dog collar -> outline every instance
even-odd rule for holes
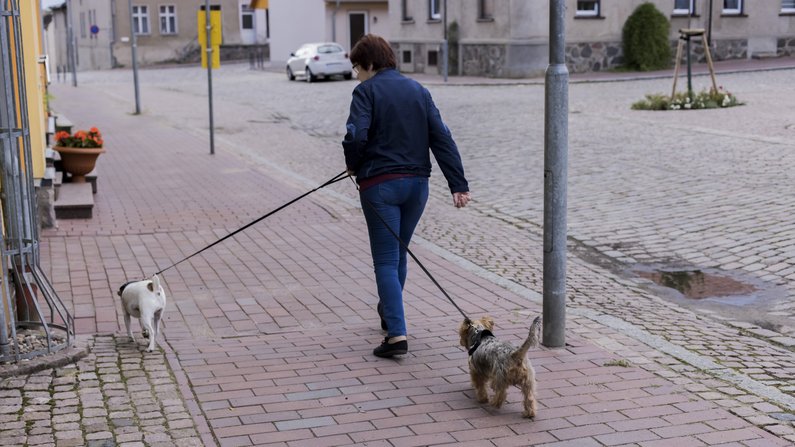
[[[472,356],[474,352],[478,349],[481,343],[484,338],[494,337],[491,331],[487,330],[482,331],[478,332],[476,341],[468,351],[468,356]]]

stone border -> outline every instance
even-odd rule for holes
[[[77,337],[74,342],[73,346],[62,350],[52,354],[42,356],[29,360],[23,360],[18,363],[6,364],[0,364],[0,379],[23,375],[29,375],[46,369],[50,369],[62,367],[68,364],[74,363],[87,356],[89,352],[88,344],[88,340],[82,337]]]

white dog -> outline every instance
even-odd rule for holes
[[[150,280],[134,281],[122,285],[118,292],[121,299],[127,333],[133,342],[135,341],[130,325],[131,316],[139,319],[142,330],[148,333],[149,339],[148,352],[154,351],[155,341],[158,334],[163,312],[166,304],[166,295],[156,274]]]

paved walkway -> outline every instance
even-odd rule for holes
[[[283,167],[255,161],[222,144],[214,158],[206,155],[206,139],[168,120],[126,114],[128,105],[87,85],[75,90],[61,85],[54,89],[55,103],[79,127],[97,126],[105,133],[108,151],[100,160],[100,180],[93,220],[60,221],[60,228],[44,232],[43,255],[52,283],[75,314],[79,332],[88,336],[92,354],[73,366],[0,381],[0,445],[236,445],[504,445],[781,446],[795,443],[792,397],[780,391],[795,375],[792,353],[745,332],[705,315],[693,313],[653,297],[604,270],[574,257],[570,258],[570,303],[566,348],[530,351],[539,381],[539,415],[534,421],[522,420],[518,391],[511,392],[508,404],[498,411],[475,402],[469,383],[465,351],[456,345],[459,318],[419,270],[413,267],[406,292],[411,354],[395,361],[374,358],[369,351],[380,340],[366,234],[350,185],[340,184],[311,196],[233,239],[163,274],[169,300],[161,351],[147,354],[121,335],[121,313],[115,291],[125,280],[139,278],[175,261],[297,195],[341,171],[328,162],[306,166],[313,180],[298,177]],[[477,206],[455,211],[437,190],[429,205],[423,236],[414,243],[417,253],[469,315],[491,314],[497,319],[497,335],[518,343],[541,308],[537,288],[540,276],[539,232],[523,224],[509,225]],[[276,122],[260,124],[263,151],[292,151],[296,158],[312,161],[313,137]],[[449,248],[429,242],[458,228],[466,230],[467,239]],[[502,262],[500,274],[476,265],[484,245]],[[484,241],[477,228],[489,228],[488,241]],[[104,100],[82,101],[87,95]]]

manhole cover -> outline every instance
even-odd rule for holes
[[[637,274],[642,277],[648,279],[661,286],[675,289],[688,299],[701,299],[713,297],[722,297],[740,295],[746,295],[756,291],[756,287],[739,281],[725,275],[704,272],[700,270],[637,270]]]

